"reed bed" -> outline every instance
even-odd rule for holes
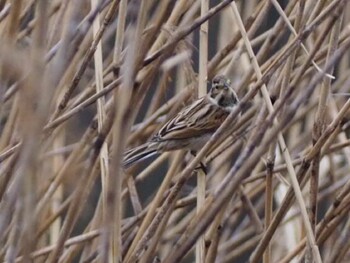
[[[346,0],[261,0],[234,1],[182,0],[143,1],[131,0],[52,0],[0,0],[0,256],[2,262],[194,262],[198,263],[225,262],[319,262],[337,263],[350,261],[350,159],[349,120],[350,68],[349,61],[350,39],[350,6]],[[207,84],[218,73],[229,77],[240,98],[240,103],[202,149],[194,156],[183,150],[164,153],[126,169],[123,165],[123,155],[125,151],[148,141],[160,127],[186,105],[207,92]]]

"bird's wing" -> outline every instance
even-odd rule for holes
[[[156,154],[158,150],[148,143],[144,143],[146,144],[141,145],[130,150],[125,152],[123,158],[123,167],[126,168],[133,164],[143,160]]]
[[[181,111],[173,118],[168,121],[159,131],[152,140],[155,141],[161,141],[175,139],[185,139],[190,138],[199,137],[206,134],[214,132],[221,124],[230,113],[214,104],[209,101],[207,97],[202,97],[204,98],[199,99]]]

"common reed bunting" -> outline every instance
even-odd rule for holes
[[[239,102],[237,95],[231,86],[231,81],[225,76],[220,75],[213,78],[210,90],[208,94],[198,99],[182,110],[174,117],[167,122],[153,137],[149,142],[127,151],[124,155],[123,165],[126,168],[135,163],[145,159],[158,153],[182,149],[186,149],[195,152],[201,149],[230,113]]]

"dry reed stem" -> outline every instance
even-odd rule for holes
[[[265,206],[264,213],[265,211],[264,231],[267,231],[266,230],[270,224],[272,219],[273,203],[273,187],[272,183],[275,164],[275,151],[276,145],[272,144],[270,147],[267,158],[266,165],[266,185],[265,196],[266,194],[265,202]],[[263,262],[266,263],[270,263],[271,261],[271,244],[269,244],[263,256]]]
[[[208,22],[204,22],[200,27],[199,46],[199,64],[198,87],[198,96],[200,97],[205,96],[206,92],[207,81],[208,71],[207,65],[208,61]],[[206,176],[205,172],[200,168],[197,172],[197,212],[199,212],[204,203],[205,199],[206,189]],[[196,263],[204,263],[206,254],[205,245],[204,235],[201,236],[197,242],[196,247]],[[208,12],[209,6],[209,0],[201,0],[201,16],[203,16]]]

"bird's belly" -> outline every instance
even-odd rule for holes
[[[188,148],[189,149],[191,150],[198,151],[208,142],[212,135],[212,133],[208,134],[206,134],[200,137],[193,138]]]

